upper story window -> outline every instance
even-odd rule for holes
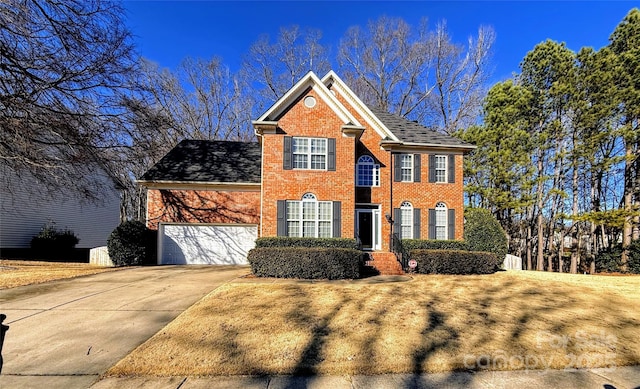
[[[429,157],[429,182],[434,183],[455,183],[455,154],[431,154]]]
[[[327,150],[327,139],[323,138],[300,138],[294,137],[292,140],[293,166],[294,169],[301,169],[324,170],[326,169]]]
[[[371,187],[380,185],[379,180],[379,164],[375,164],[374,160],[371,156],[367,155],[363,155],[358,159],[357,166],[357,186]]]
[[[394,155],[394,181],[399,182],[420,182],[421,170],[421,155],[419,154],[399,153]]]
[[[435,207],[435,239],[440,240],[444,240],[448,239],[447,230],[447,206],[442,202],[438,202]]]
[[[401,226],[400,237],[402,239],[413,239],[414,219],[413,221],[414,212],[413,205],[409,202],[404,201],[401,205],[400,209],[401,213],[401,219],[400,228]]]
[[[316,138],[283,136],[283,150],[282,161],[284,170],[298,169],[303,170],[313,170],[336,171],[336,138]]]
[[[297,237],[310,237],[327,238],[332,237],[332,213],[333,207],[331,201],[317,201],[316,196],[311,193],[307,193],[302,197],[301,201],[286,201],[286,214],[287,232],[288,236]]]
[[[401,181],[409,182],[413,180],[413,154],[402,154],[400,159],[401,165]]]
[[[435,155],[435,176],[436,182],[441,183],[447,182],[447,161],[448,157],[445,155]]]

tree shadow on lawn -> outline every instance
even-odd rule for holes
[[[637,338],[640,321],[636,318],[635,303],[624,308],[616,307],[609,293],[594,294],[590,291],[516,279],[501,280],[495,276],[418,277],[414,282],[382,287],[375,285],[349,285],[324,289],[324,284],[294,284],[275,287],[248,285],[212,297],[221,303],[212,305],[206,316],[217,317],[214,325],[220,332],[203,343],[194,336],[178,340],[189,345],[187,349],[199,348],[206,361],[192,360],[191,363],[214,363],[219,374],[251,374],[256,375],[293,374],[281,378],[286,388],[303,387],[312,384],[315,374],[378,374],[405,372],[395,378],[396,386],[410,388],[471,385],[474,371],[495,370],[540,369],[545,367],[540,355],[552,355],[556,358],[581,355],[592,357],[609,350],[623,361],[639,361]],[[260,350],[261,339],[246,341],[247,334],[269,337],[270,345]],[[246,306],[235,305],[238,295],[255,292]],[[374,377],[359,377],[364,386],[377,384]],[[426,377],[425,371],[455,371]],[[287,328],[264,329],[266,323]],[[266,313],[275,315],[273,320],[260,317]],[[387,361],[386,371],[376,364]],[[526,365],[526,355],[536,357]],[[394,350],[398,355],[387,355],[388,350]],[[344,371],[334,370],[344,364]],[[603,330],[605,337],[596,339]],[[396,343],[403,347],[392,347]]]

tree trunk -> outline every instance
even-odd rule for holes
[[[533,269],[532,264],[532,231],[531,222],[527,220],[526,237],[526,252],[527,266],[527,270],[531,270]]]
[[[544,271],[544,233],[543,216],[540,208],[537,220],[537,232],[538,234],[537,239],[538,243],[537,250],[537,263],[536,270],[540,271]]]
[[[624,209],[626,213],[623,228],[621,265],[620,270],[625,273],[628,269],[629,251],[629,247],[631,243],[633,230],[633,219],[631,215],[633,204],[633,188],[634,176],[632,171],[633,169],[633,148],[630,141],[625,143],[625,154],[624,189]]]
[[[574,161],[572,180],[572,214],[573,218],[572,229],[571,256],[570,272],[573,274],[577,274],[577,265],[580,258],[579,257],[580,255],[578,247],[579,235],[579,225],[576,220],[579,211],[578,206],[578,191],[579,183],[578,176],[577,161]]]

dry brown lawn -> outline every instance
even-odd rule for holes
[[[375,374],[487,369],[506,370],[561,368],[607,367],[640,363],[640,276],[617,277],[552,274],[533,272],[501,272],[484,276],[415,276],[410,282],[374,284],[361,281],[351,282],[234,282],[217,289],[192,307],[111,369],[107,375],[200,375],[281,374]]]
[[[70,278],[115,270],[116,268],[103,267],[81,263],[67,263],[51,262],[29,261],[5,260],[0,260],[0,289],[6,289],[26,285],[43,283],[54,280]]]

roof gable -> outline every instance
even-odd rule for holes
[[[311,71],[310,71],[269,108],[254,124],[261,122],[270,122],[277,121],[282,114],[296,101],[303,95],[308,88],[312,88],[316,93],[337,115],[344,124],[360,126],[358,121],[340,102],[329,90],[323,82]]]
[[[424,146],[450,148],[472,149],[476,147],[455,137],[439,133],[420,124],[376,108],[370,108],[360,100],[354,92],[331,70],[321,80],[328,86],[333,85],[333,89],[342,95],[350,104],[355,111],[368,122],[371,127],[382,137],[383,141],[399,142],[407,146]]]
[[[388,139],[396,141],[400,140],[387,128],[383,122],[379,120],[376,116],[344,82],[334,71],[330,71],[322,78],[322,82],[328,87],[332,85],[334,90],[341,94],[351,106],[379,135],[383,139]]]
[[[202,183],[261,183],[261,147],[259,143],[253,142],[212,141],[207,140],[183,140],[169,152],[140,178],[140,182],[179,182]]]

